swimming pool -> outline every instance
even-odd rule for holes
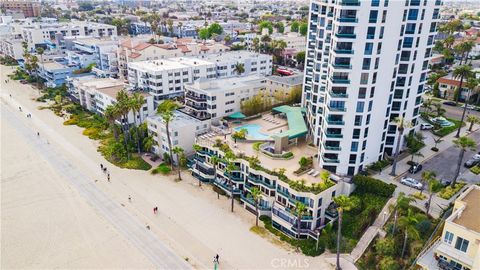
[[[256,140],[266,140],[270,139],[270,136],[260,132],[261,126],[258,124],[247,124],[245,125],[244,125],[234,128],[235,131],[239,131],[242,129],[246,129],[247,131],[247,138],[250,138]]]

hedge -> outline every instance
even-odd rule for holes
[[[380,180],[367,176],[357,175],[353,177],[353,181],[356,186],[356,192],[361,193],[370,193],[382,196],[388,198],[392,196],[395,190],[396,186],[397,185],[384,183]]]

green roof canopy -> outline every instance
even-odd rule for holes
[[[303,136],[307,134],[308,130],[303,117],[303,113],[305,113],[305,109],[298,107],[293,107],[286,105],[273,108],[273,111],[279,113],[285,113],[287,117],[288,127],[289,125],[289,130],[281,133],[274,134],[273,136],[278,136],[282,137],[287,136],[291,139],[297,138]]]
[[[228,116],[227,117],[227,118],[236,119],[244,119],[246,117],[243,113],[239,112],[236,112]]]

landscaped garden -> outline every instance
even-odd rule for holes
[[[386,233],[386,237],[377,237],[356,264],[359,269],[368,269],[391,270],[409,269],[414,260],[434,231],[438,221],[427,216],[419,209],[410,205],[410,203],[414,198],[406,196],[402,192],[393,208],[394,212],[384,227]]]

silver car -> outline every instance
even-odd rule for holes
[[[410,177],[403,177],[400,182],[405,185],[411,187],[421,190],[423,188],[423,184],[416,180]]]

